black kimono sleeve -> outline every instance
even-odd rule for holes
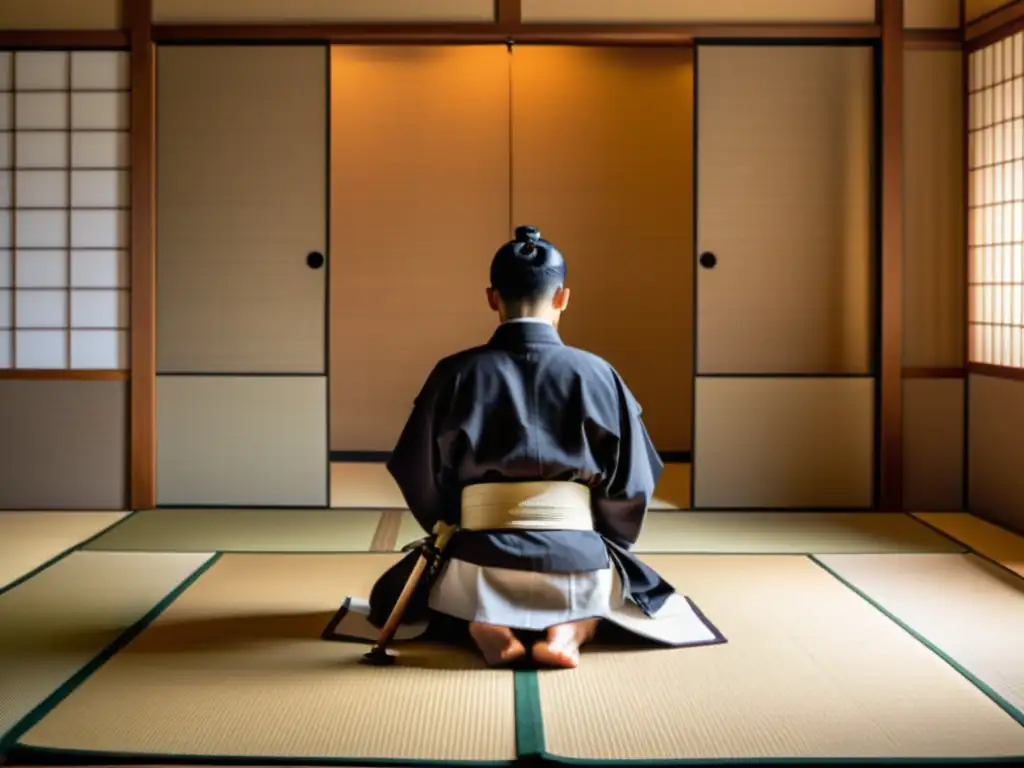
[[[447,382],[440,369],[434,369],[415,401],[412,413],[404,428],[387,464],[387,468],[397,483],[410,510],[419,524],[427,533],[431,533],[437,521],[446,519],[446,500],[442,484],[444,468],[438,442],[438,427],[447,412]]]
[[[642,420],[642,410],[638,402],[617,374],[615,378],[618,397],[619,417],[619,438],[615,446],[615,454],[606,458],[606,481],[592,491],[592,504],[596,530],[612,542],[628,551],[637,541],[656,486],[664,467]]]

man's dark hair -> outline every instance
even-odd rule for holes
[[[564,284],[566,273],[566,264],[563,256],[551,243],[541,238],[539,229],[531,226],[519,226],[515,232],[515,238],[498,250],[492,261],[490,273],[491,286],[501,297],[508,308],[533,304],[551,295]]]

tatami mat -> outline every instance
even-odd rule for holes
[[[831,555],[817,558],[824,566],[930,645],[953,660],[968,673],[990,689],[1009,705],[1024,724],[1024,580],[974,555],[880,555],[857,556]]]
[[[129,513],[123,512],[106,512],[13,511],[0,513],[0,589],[20,578],[108,527],[117,523]]]
[[[591,649],[576,673],[540,672],[538,678],[547,754],[592,761],[801,758],[863,758],[1024,756],[1024,729],[971,683],[888,618],[808,558],[739,556],[652,556],[647,561],[693,599],[729,640],[727,644],[698,649],[603,652]]]
[[[211,558],[211,554],[152,554],[76,552],[0,596],[0,746],[4,734],[113,642],[119,635],[140,620],[164,598]]]
[[[779,512],[711,512],[677,511],[649,513],[635,552],[644,553],[790,554],[913,552],[963,552],[965,548],[908,515],[896,513]],[[425,535],[409,512],[402,515],[396,544],[398,548]]]
[[[916,517],[967,545],[971,549],[999,563],[1024,578],[1024,537],[1015,534],[968,513],[917,513]]]
[[[331,506],[337,508],[380,509],[408,509],[403,496],[382,462],[362,462],[336,463],[331,464]],[[691,473],[689,464],[673,463],[667,464],[651,505],[651,509],[684,509],[690,506],[690,491]]]
[[[718,553],[751,554],[778,553],[789,554],[907,552],[964,552],[964,547],[920,523],[911,516],[898,513],[789,512],[681,511],[682,512],[650,512],[635,550],[642,553]]]
[[[161,508],[138,512],[109,532],[92,541],[85,549],[109,551],[173,551],[296,552],[368,552],[381,516],[379,511],[319,509],[226,509],[220,508],[192,509]]]
[[[403,646],[404,662],[386,670],[357,663],[368,646],[322,641],[319,636],[347,594],[367,594],[374,579],[397,558],[393,555],[274,555],[226,554],[129,646],[117,654],[22,738],[20,744],[32,748],[128,754],[158,759],[163,756],[258,758],[349,758],[353,760],[432,760],[450,764],[462,761],[511,761],[515,756],[513,672],[486,670],[474,655],[449,649]]]

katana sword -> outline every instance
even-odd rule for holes
[[[445,548],[458,528],[440,521],[434,527],[433,542],[427,543],[421,548],[420,555],[387,620],[383,626],[377,641],[371,650],[363,656],[363,663],[379,666],[393,665],[396,659],[387,652],[387,646],[393,639],[400,625],[405,612],[420,583],[425,579],[428,589],[439,572]]]

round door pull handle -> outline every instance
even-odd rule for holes
[[[309,268],[316,270],[322,268],[325,263],[325,258],[323,254],[319,252],[310,252],[306,258],[306,262]]]
[[[702,252],[699,257],[700,266],[706,269],[713,269],[717,263],[717,258],[713,252]]]

